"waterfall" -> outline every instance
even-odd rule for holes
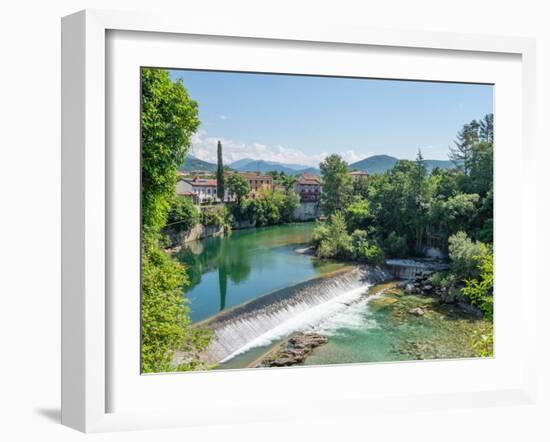
[[[204,322],[214,332],[215,336],[208,350],[207,359],[213,362],[224,362],[255,347],[268,345],[272,342],[285,337],[296,331],[302,331],[314,327],[330,316],[340,313],[362,297],[372,284],[388,279],[390,275],[379,268],[362,268],[357,267],[325,277],[317,278],[261,297],[218,315]]]

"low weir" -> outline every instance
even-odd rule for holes
[[[212,363],[224,362],[255,347],[265,346],[298,330],[305,330],[314,326],[324,319],[345,309],[352,303],[358,300],[372,285],[391,278],[390,274],[378,267],[348,267],[341,270],[270,293],[222,312],[215,316],[199,323],[213,330],[215,335],[205,359]]]
[[[449,265],[443,262],[431,260],[396,259],[390,259],[386,261],[386,266],[390,274],[395,278],[407,280],[413,279],[421,274],[428,274],[437,271],[445,270],[449,268]]]

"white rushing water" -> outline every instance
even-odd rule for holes
[[[349,274],[325,281],[305,288],[297,294],[287,299],[221,323],[215,330],[215,337],[209,349],[209,357],[216,362],[225,362],[256,347],[266,346],[297,331],[304,331],[314,329],[318,329],[328,334],[331,328],[337,327],[338,323],[359,321],[360,308],[354,304],[362,304],[361,298],[372,284],[362,280],[360,273],[356,271]]]

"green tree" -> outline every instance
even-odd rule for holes
[[[363,230],[355,230],[351,236],[351,247],[353,260],[354,259],[358,261],[376,265],[384,263],[385,259],[383,251],[376,243],[369,241],[367,232]]]
[[[368,200],[363,199],[359,199],[352,203],[348,206],[345,212],[345,216],[347,224],[351,230],[360,229],[367,229],[372,222],[372,217]]]
[[[493,144],[486,141],[480,141],[472,146],[471,152],[470,171],[468,183],[468,190],[472,193],[477,193],[482,196],[486,195],[490,191],[492,190],[493,176]]]
[[[475,194],[468,194],[460,193],[445,200],[441,199],[433,200],[430,205],[430,219],[431,223],[440,226],[448,235],[453,234],[461,230],[466,231],[471,224],[473,216],[475,216],[479,199],[479,195]]]
[[[347,227],[345,219],[341,212],[336,212],[331,215],[326,223],[317,225],[314,230],[312,242],[316,251],[317,256],[324,258],[340,258],[345,259],[350,257],[352,250],[351,238],[347,231]]]
[[[454,147],[450,148],[449,158],[459,167],[463,168],[466,174],[468,174],[470,169],[470,163],[472,154],[471,151],[473,145],[479,141],[480,135],[480,122],[474,120],[469,123],[464,125],[462,129],[458,132]]]
[[[227,180],[227,187],[230,193],[236,197],[237,204],[240,205],[244,197],[248,195],[251,189],[249,184],[247,180],[242,176],[238,174],[230,174]]]
[[[165,225],[171,199],[174,193],[177,179],[177,170],[183,164],[190,145],[191,136],[195,133],[199,125],[197,103],[190,98],[181,80],[174,82],[170,80],[168,71],[161,69],[142,68],[141,121],[142,168],[142,214],[143,238],[145,242],[155,241],[158,237],[161,228]]]
[[[141,324],[141,372],[152,372],[193,369],[204,366],[197,355],[206,348],[210,339],[208,331],[190,326],[188,311],[182,291],[187,282],[184,268],[169,257],[159,247],[160,234],[167,221],[171,201],[174,197],[178,169],[185,159],[190,143],[191,136],[197,129],[199,124],[197,104],[189,96],[181,81],[171,82],[167,70],[144,68],[142,72],[141,120],[142,162],[142,205]],[[176,351],[183,351],[188,357],[186,362],[175,368],[171,362]]]
[[[325,215],[328,216],[337,211],[345,210],[350,203],[352,198],[353,190],[352,179],[348,172],[348,165],[339,155],[333,154],[326,158],[320,165],[322,175],[323,187],[323,192],[321,196],[321,207]]]
[[[493,127],[494,123],[494,118],[492,113],[486,114],[480,122],[480,138],[485,141],[492,144],[494,139],[494,131]]]
[[[465,279],[465,286],[462,290],[462,292],[471,303],[482,311],[487,319],[492,320],[493,318],[493,286],[494,282],[493,271],[493,257],[492,253],[486,253],[484,256],[478,257],[478,264],[477,268],[478,272],[478,277],[474,278]]]
[[[174,195],[171,204],[167,219],[167,226],[177,232],[183,232],[188,231],[194,227],[199,221],[199,212],[193,203],[192,199],[190,197],[181,195]]]
[[[222,151],[222,145],[220,141],[218,141],[217,148],[217,172],[216,176],[217,182],[217,194],[221,201],[224,201],[225,191],[224,173],[224,169]]]
[[[281,184],[284,188],[287,193],[291,192],[297,180],[295,176],[289,175],[282,175],[280,178],[280,182]]]
[[[479,264],[485,257],[491,253],[489,247],[485,244],[478,241],[472,241],[465,232],[461,231],[449,237],[449,257],[451,261],[451,269],[454,275],[460,280],[478,277]]]
[[[280,208],[281,220],[284,222],[289,222],[293,221],[294,217],[294,212],[296,208],[300,205],[300,198],[293,190],[289,190],[284,196]]]
[[[189,309],[181,292],[187,281],[184,268],[157,248],[150,247],[142,257],[142,265],[141,336],[141,349],[142,355],[141,362],[142,372],[147,373],[172,371],[176,369],[182,371],[206,367],[200,361],[198,354],[207,347],[210,339],[210,334],[207,330],[192,328],[189,316]],[[188,361],[177,367],[172,366],[172,361],[176,350],[185,352],[191,356]]]

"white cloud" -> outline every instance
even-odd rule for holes
[[[225,115],[222,114],[217,117],[221,120],[227,120],[229,117]]]
[[[260,143],[253,143],[249,144],[227,139],[215,137],[209,137],[205,130],[201,130],[193,136],[191,153],[196,157],[204,161],[213,162],[217,162],[217,143],[219,139],[223,146],[223,159],[226,164],[245,158],[296,164],[318,167],[319,163],[332,152],[321,152],[317,154],[312,154],[306,153],[298,149],[286,147],[280,145],[270,146]],[[337,152],[350,163],[366,158],[371,153],[365,154],[351,150]]]

